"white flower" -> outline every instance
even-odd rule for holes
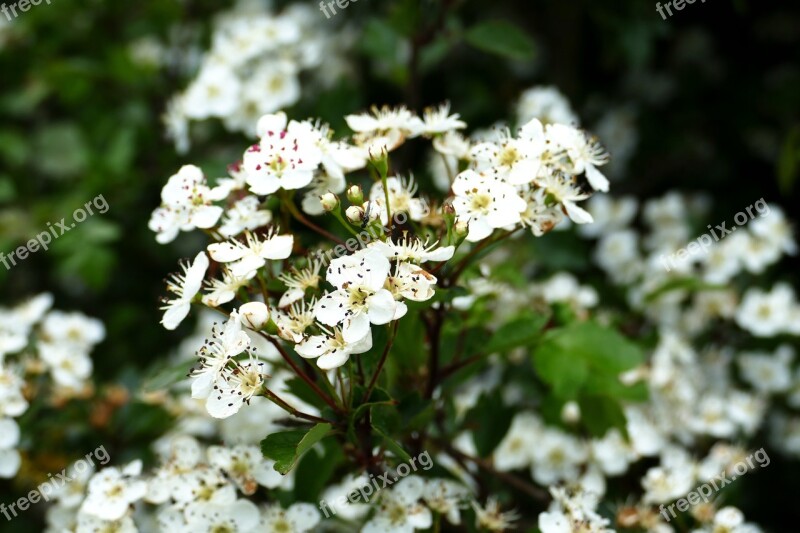
[[[223,117],[231,113],[235,110],[240,91],[240,85],[238,79],[230,69],[220,64],[208,65],[203,68],[198,76],[186,91],[183,100],[183,109],[190,118],[201,120],[212,116]]]
[[[161,309],[165,311],[161,322],[167,330],[175,330],[190,311],[190,304],[201,288],[203,279],[209,264],[208,258],[204,252],[199,252],[190,266],[182,262],[183,275],[174,274],[167,281],[167,290],[178,297],[164,301],[165,305]]]
[[[577,479],[579,471],[579,466],[587,460],[588,454],[585,445],[573,436],[554,429],[545,429],[540,435],[536,446],[531,450],[532,466],[531,470],[533,479],[538,483],[545,486],[560,481],[573,481]]]
[[[494,497],[489,497],[484,508],[475,501],[470,502],[476,514],[476,525],[480,528],[484,528],[492,532],[501,532],[509,530],[514,522],[519,518],[519,514],[514,511],[502,512],[499,502]]]
[[[273,310],[273,319],[277,326],[278,330],[278,335],[282,338],[291,342],[297,343],[304,339],[306,329],[315,324],[315,312],[316,300],[314,298],[309,302],[302,301],[294,303],[289,307],[284,310]]]
[[[523,192],[522,196],[526,202],[526,209],[521,215],[521,223],[525,226],[530,227],[533,234],[538,237],[550,231],[562,221],[564,217],[562,212],[557,204],[548,205],[547,200],[547,191],[541,187]]]
[[[263,239],[249,232],[245,232],[245,242],[234,240],[210,244],[208,248],[211,258],[220,263],[229,263],[228,267],[234,276],[252,279],[260,268],[266,264],[266,260],[280,260],[288,258],[291,254],[294,243],[293,235],[279,235],[274,231],[265,235]]]
[[[423,131],[423,121],[403,106],[393,109],[386,106],[382,108],[372,107],[371,114],[366,113],[355,115],[349,115],[345,117],[348,127],[356,133],[356,142],[361,145],[365,145],[371,148],[372,153],[377,154],[382,148],[389,152],[404,142],[407,137],[416,137]]]
[[[276,504],[267,506],[262,509],[259,527],[259,531],[268,532],[295,533],[304,533],[313,529],[320,523],[320,516],[315,506],[307,503],[295,503],[287,509],[282,508]]]
[[[18,367],[10,367],[0,360],[0,416],[18,417],[28,409],[28,403],[23,394],[22,390],[25,384]]]
[[[425,482],[419,477],[408,477],[403,479],[390,489],[384,489],[381,493],[380,503],[375,515],[362,528],[362,533],[385,533],[390,531],[394,533],[412,533],[419,529],[426,529],[432,526],[432,515],[430,509],[419,502],[425,488]]]
[[[406,213],[411,220],[419,221],[428,213],[427,203],[423,199],[414,198],[417,188],[411,175],[407,180],[395,177],[388,177],[386,181],[389,194],[389,205],[393,218],[398,213]],[[380,207],[379,211],[381,222],[385,225],[389,224],[388,214],[385,208],[386,198],[382,182],[374,183],[370,191],[370,202]]]
[[[320,278],[319,271],[322,264],[318,259],[309,260],[309,264],[304,268],[300,269],[292,268],[291,272],[283,273],[277,277],[286,285],[287,289],[280,299],[278,305],[280,308],[284,308],[304,298],[307,289],[318,289]]]
[[[370,323],[378,325],[387,323],[394,319],[397,306],[394,298],[390,292],[384,288],[390,269],[389,261],[375,249],[363,249],[352,255],[332,260],[327,272],[327,281],[338,289],[327,294],[316,304],[315,311],[316,318],[322,323],[328,326],[342,325],[342,338],[349,343],[354,343],[362,339],[369,333]]]
[[[498,142],[484,142],[473,147],[470,154],[473,160],[475,170],[514,185],[521,185],[531,183],[537,177],[542,161],[541,156],[545,148],[543,127],[538,120],[534,119],[519,129],[517,139],[506,134]]]
[[[242,363],[234,360],[235,369],[224,368],[222,374],[213,387],[206,401],[206,407],[210,415],[215,418],[226,418],[238,412],[244,404],[249,402],[253,396],[262,392],[267,370],[266,363],[256,360],[251,356],[250,360]]]
[[[795,353],[789,345],[782,345],[774,354],[758,353],[743,353],[737,360],[743,379],[749,383],[756,391],[764,393],[778,393],[787,391],[790,387],[792,382],[791,375],[791,365]]]
[[[347,343],[343,338],[341,328],[336,327],[331,331],[323,330],[323,335],[311,335],[298,344],[295,349],[300,356],[309,359],[317,358],[317,366],[325,371],[340,367],[346,363],[350,356],[367,352],[372,348],[372,335],[370,329],[362,339],[352,343]]]
[[[250,344],[250,338],[242,329],[242,324],[238,313],[233,312],[227,321],[221,334],[217,334],[216,325],[212,327],[211,340],[206,342],[198,351],[199,363],[188,375],[194,379],[191,386],[192,397],[198,399],[208,398],[213,386],[220,378],[225,368],[232,359],[246,350]]]
[[[244,153],[242,166],[247,174],[247,182],[252,193],[259,195],[269,195],[280,189],[298,189],[307,186],[312,180],[315,171],[322,159],[322,153],[314,141],[314,137],[309,124],[293,121],[287,122],[287,116],[281,112],[273,115],[266,115],[259,119],[257,129],[261,139],[259,143],[252,146]]]
[[[545,124],[558,123],[577,125],[579,121],[568,100],[558,89],[552,86],[535,86],[523,92],[517,105],[517,120],[521,123],[526,123],[535,117]]]
[[[497,447],[493,454],[493,463],[496,469],[502,472],[515,470],[530,466],[532,458],[531,454],[541,434],[542,424],[538,417],[528,412],[522,412],[515,416],[509,429],[505,436]]]
[[[470,496],[470,491],[462,485],[448,479],[429,479],[425,481],[425,486],[423,492],[423,499],[430,509],[445,516],[449,523],[456,525],[460,525],[461,521],[460,510],[468,500]]]
[[[437,278],[413,263],[401,262],[396,265],[394,270],[388,279],[388,287],[396,299],[405,298],[414,301],[426,301],[433,297],[435,293],[434,288],[437,282]],[[395,318],[400,318],[400,313],[396,313]],[[405,315],[405,310],[403,310],[401,315]]]
[[[206,287],[211,290],[202,297],[202,302],[206,305],[212,307],[217,307],[234,299],[239,289],[248,285],[249,279],[245,276],[237,276],[233,274],[229,268],[223,267],[222,271],[223,279],[212,279],[206,281]]]
[[[20,430],[18,425],[13,419],[7,418],[0,418],[0,478],[13,478],[17,473],[21,464],[21,459],[19,453],[15,448],[19,444]]]
[[[162,205],[153,212],[149,224],[149,228],[157,233],[156,241],[163,244],[173,241],[180,231],[190,231],[196,228],[211,228],[216,224],[223,212],[223,208],[210,203],[222,199],[227,196],[228,190],[224,187],[209,188],[201,169],[193,165],[185,165],[175,175],[171,176],[161,193]]]
[[[785,331],[788,327],[787,319],[790,315],[790,309],[796,305],[794,292],[788,284],[778,284],[768,293],[754,288],[748,289],[736,314],[736,320],[739,326],[759,337],[771,337]]]
[[[436,247],[440,244],[436,241],[429,245],[427,240],[423,241],[404,236],[396,242],[391,238],[384,241],[373,241],[367,246],[381,252],[387,259],[401,261],[408,261],[419,264],[431,261],[441,262],[442,261],[447,261],[452,258],[455,251],[455,246]]]
[[[565,151],[570,163],[563,169],[573,175],[585,173],[587,179],[592,188],[599,191],[607,192],[609,188],[608,180],[596,167],[604,165],[608,162],[608,155],[597,140],[588,136],[585,132],[574,127],[562,124],[550,124],[545,131],[545,135],[552,145]]]
[[[578,224],[585,224],[593,221],[592,216],[582,208],[575,203],[589,198],[588,194],[582,192],[573,179],[554,173],[549,173],[544,176],[537,179],[537,184],[545,189],[549,197],[552,197],[555,202],[562,205],[568,217],[574,222]]]
[[[38,346],[39,355],[50,371],[54,381],[59,385],[71,389],[79,389],[91,374],[93,366],[90,357],[84,352],[79,349],[72,348],[67,345],[46,343],[42,342]]]
[[[45,316],[41,326],[42,339],[51,344],[61,344],[78,350],[87,351],[93,346],[104,340],[105,336],[105,327],[101,321],[84,315],[77,312],[67,313],[60,311],[52,311]]]
[[[249,445],[240,445],[231,448],[220,446],[210,446],[207,451],[210,466],[223,472],[231,479],[245,495],[251,495],[255,493],[259,485],[269,488],[275,488],[281,485],[284,477],[274,469],[274,461],[265,459],[261,451],[257,446]]]
[[[422,134],[429,136],[439,135],[457,130],[466,128],[466,123],[460,119],[460,115],[457,113],[450,116],[450,106],[449,102],[441,105],[437,108],[433,107],[426,108],[424,112],[423,121]]]
[[[107,468],[94,475],[88,483],[88,494],[81,507],[81,512],[105,520],[113,521],[121,519],[128,511],[131,505],[144,497],[147,489],[146,481],[139,479],[142,467],[141,461],[137,460],[122,468],[114,467]]]
[[[272,219],[272,212],[259,209],[260,203],[257,197],[253,196],[247,196],[237,201],[230,209],[225,212],[222,220],[222,224],[219,229],[219,233],[226,237],[232,237],[240,233],[245,230],[253,230],[266,225],[270,223]]]
[[[234,502],[222,504],[193,502],[185,509],[187,532],[245,532],[253,530],[257,527],[259,519],[259,512],[255,504],[246,499],[239,499]]]
[[[452,190],[455,196],[453,200],[453,206],[458,216],[469,221],[469,232],[466,239],[471,242],[477,242],[489,236],[494,229],[513,225],[521,222],[521,213],[525,211],[527,204],[519,195],[514,187],[496,179],[490,178],[470,170],[466,170],[457,176],[452,186]]]

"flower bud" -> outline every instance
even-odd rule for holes
[[[351,185],[347,190],[346,194],[349,201],[353,204],[359,205],[363,204],[363,191],[360,185]]]
[[[269,320],[270,316],[269,309],[264,303],[255,301],[243,304],[239,309],[240,320],[245,327],[258,331],[262,329]]]
[[[466,236],[468,233],[468,222],[462,219],[458,219],[454,226],[455,233],[459,236]]]
[[[364,208],[355,205],[347,208],[345,213],[347,218],[351,223],[360,225],[362,223],[365,212]]]
[[[327,212],[333,211],[339,204],[339,200],[337,196],[331,192],[328,192],[320,196],[320,201],[324,210]]]
[[[561,419],[566,423],[572,424],[576,423],[580,420],[581,416],[581,412],[578,404],[574,401],[570,401],[565,403],[562,409],[561,414]]]
[[[381,178],[385,178],[388,174],[389,165],[388,158],[388,153],[385,147],[382,147],[378,150],[369,150],[369,159],[370,163],[378,173]]]

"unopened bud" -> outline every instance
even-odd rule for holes
[[[349,201],[353,204],[359,205],[363,204],[363,191],[360,185],[351,185],[347,190],[346,194]]]
[[[347,218],[351,223],[356,224],[360,224],[362,223],[365,212],[364,208],[357,206],[351,206],[347,208],[345,213]]]
[[[255,301],[243,304],[239,309],[240,320],[245,327],[258,331],[261,330],[270,319],[269,309],[264,303]]]
[[[570,401],[565,403],[563,407],[561,412],[561,416],[562,420],[566,423],[576,423],[580,420],[581,414],[579,406],[576,402]]]
[[[388,174],[389,163],[388,162],[388,153],[385,147],[381,147],[380,149],[373,150],[369,149],[369,155],[370,163],[378,173],[381,178],[385,178]]]
[[[339,204],[339,200],[337,196],[331,192],[328,192],[320,196],[320,201],[324,210],[328,212],[333,211]]]
[[[462,236],[467,235],[468,231],[468,222],[462,219],[458,219],[454,225],[454,229],[457,235]]]

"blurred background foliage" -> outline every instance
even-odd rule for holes
[[[783,206],[790,218],[798,219],[800,151],[800,3],[738,0],[692,4],[663,21],[652,2],[639,0],[593,1],[361,0],[329,19],[319,12],[318,24],[336,28],[354,41],[355,72],[318,96],[303,100],[287,113],[297,118],[319,116],[344,133],[343,116],[374,103],[405,103],[416,110],[448,99],[473,129],[511,117],[520,92],[536,84],[555,85],[570,98],[584,125],[593,130],[609,110],[621,111],[636,132],[635,152],[625,168],[615,168],[611,194],[632,194],[643,200],[671,190],[705,191],[714,202],[709,221],[730,220],[733,214],[762,197]],[[162,278],[176,269],[176,258],[192,256],[202,245],[197,236],[184,234],[168,246],[158,245],[146,224],[167,178],[184,163],[196,163],[211,176],[223,176],[227,164],[238,159],[247,140],[212,121],[193,127],[191,152],[178,156],[159,119],[170,96],[186,87],[199,50],[207,49],[211,16],[232,3],[213,0],[57,1],[33,7],[0,29],[0,251],[9,252],[101,193],[111,207],[105,215],[98,214],[10,270],[0,268],[4,306],[43,290],[56,294],[56,308],[78,310],[105,321],[108,339],[93,353],[97,378],[135,388],[153,361],[168,354],[191,325],[171,334],[159,326],[158,298],[163,292]],[[161,414],[130,403],[101,426],[104,433],[135,456],[167,422]],[[588,258],[588,245],[558,231],[537,242],[543,271],[567,268],[579,275],[597,276]],[[43,431],[52,446],[83,452],[96,447],[96,436]],[[91,417],[91,413],[31,412],[42,429],[58,419]],[[776,503],[747,511],[750,518],[768,525]],[[136,56],[154,38],[165,52],[151,61]],[[797,284],[798,258],[793,258],[778,275]],[[412,154],[403,166],[419,168],[425,153]],[[782,474],[776,467],[767,474],[778,484]]]

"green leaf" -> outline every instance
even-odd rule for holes
[[[599,390],[623,398],[625,388],[618,380],[619,374],[636,366],[644,361],[644,354],[639,347],[615,331],[592,322],[578,322],[549,332],[533,354],[534,367],[543,381],[552,387],[554,393],[564,399],[576,399],[584,386],[591,378],[595,391]]]
[[[175,364],[159,370],[144,381],[143,388],[144,392],[151,392],[162,391],[177,383],[186,379],[192,363],[188,361],[182,361]]]
[[[580,399],[579,404],[581,411],[581,419],[583,423],[593,436],[600,438],[611,428],[618,428],[624,434],[626,434],[626,420],[620,404],[612,398],[601,396],[587,396]]]
[[[465,35],[466,42],[483,51],[499,55],[516,60],[527,60],[533,58],[535,47],[534,42],[529,36],[516,26],[506,21],[496,20],[481,23],[469,29]]]
[[[389,436],[381,427],[374,425],[373,428],[377,434],[381,436],[387,449],[391,451],[402,460],[406,462],[411,462],[411,456],[404,450],[402,446]]]
[[[547,323],[549,319],[549,315],[538,315],[530,313],[503,325],[494,333],[484,349],[486,353],[500,352],[504,352],[520,346],[528,345],[539,337],[541,331]]]
[[[476,405],[467,415],[467,421],[469,425],[474,427],[473,433],[473,440],[480,457],[485,457],[490,455],[506,434],[511,424],[514,412],[504,404],[502,397],[498,392],[481,395]]]
[[[792,190],[800,172],[800,126],[795,126],[789,133],[782,147],[778,158],[777,167],[778,183],[780,188],[783,193],[788,193]]]
[[[292,430],[271,434],[261,441],[261,449],[264,456],[275,460],[274,469],[282,474],[288,473],[302,456],[315,444],[327,435],[333,426],[326,423],[321,423],[314,426],[309,431],[299,430]]]
[[[692,292],[696,292],[706,290],[722,290],[728,288],[724,285],[712,284],[705,282],[698,278],[690,277],[683,277],[669,280],[652,292],[646,295],[645,302],[651,302],[657,299],[661,296],[667,293],[678,290],[687,290]]]

